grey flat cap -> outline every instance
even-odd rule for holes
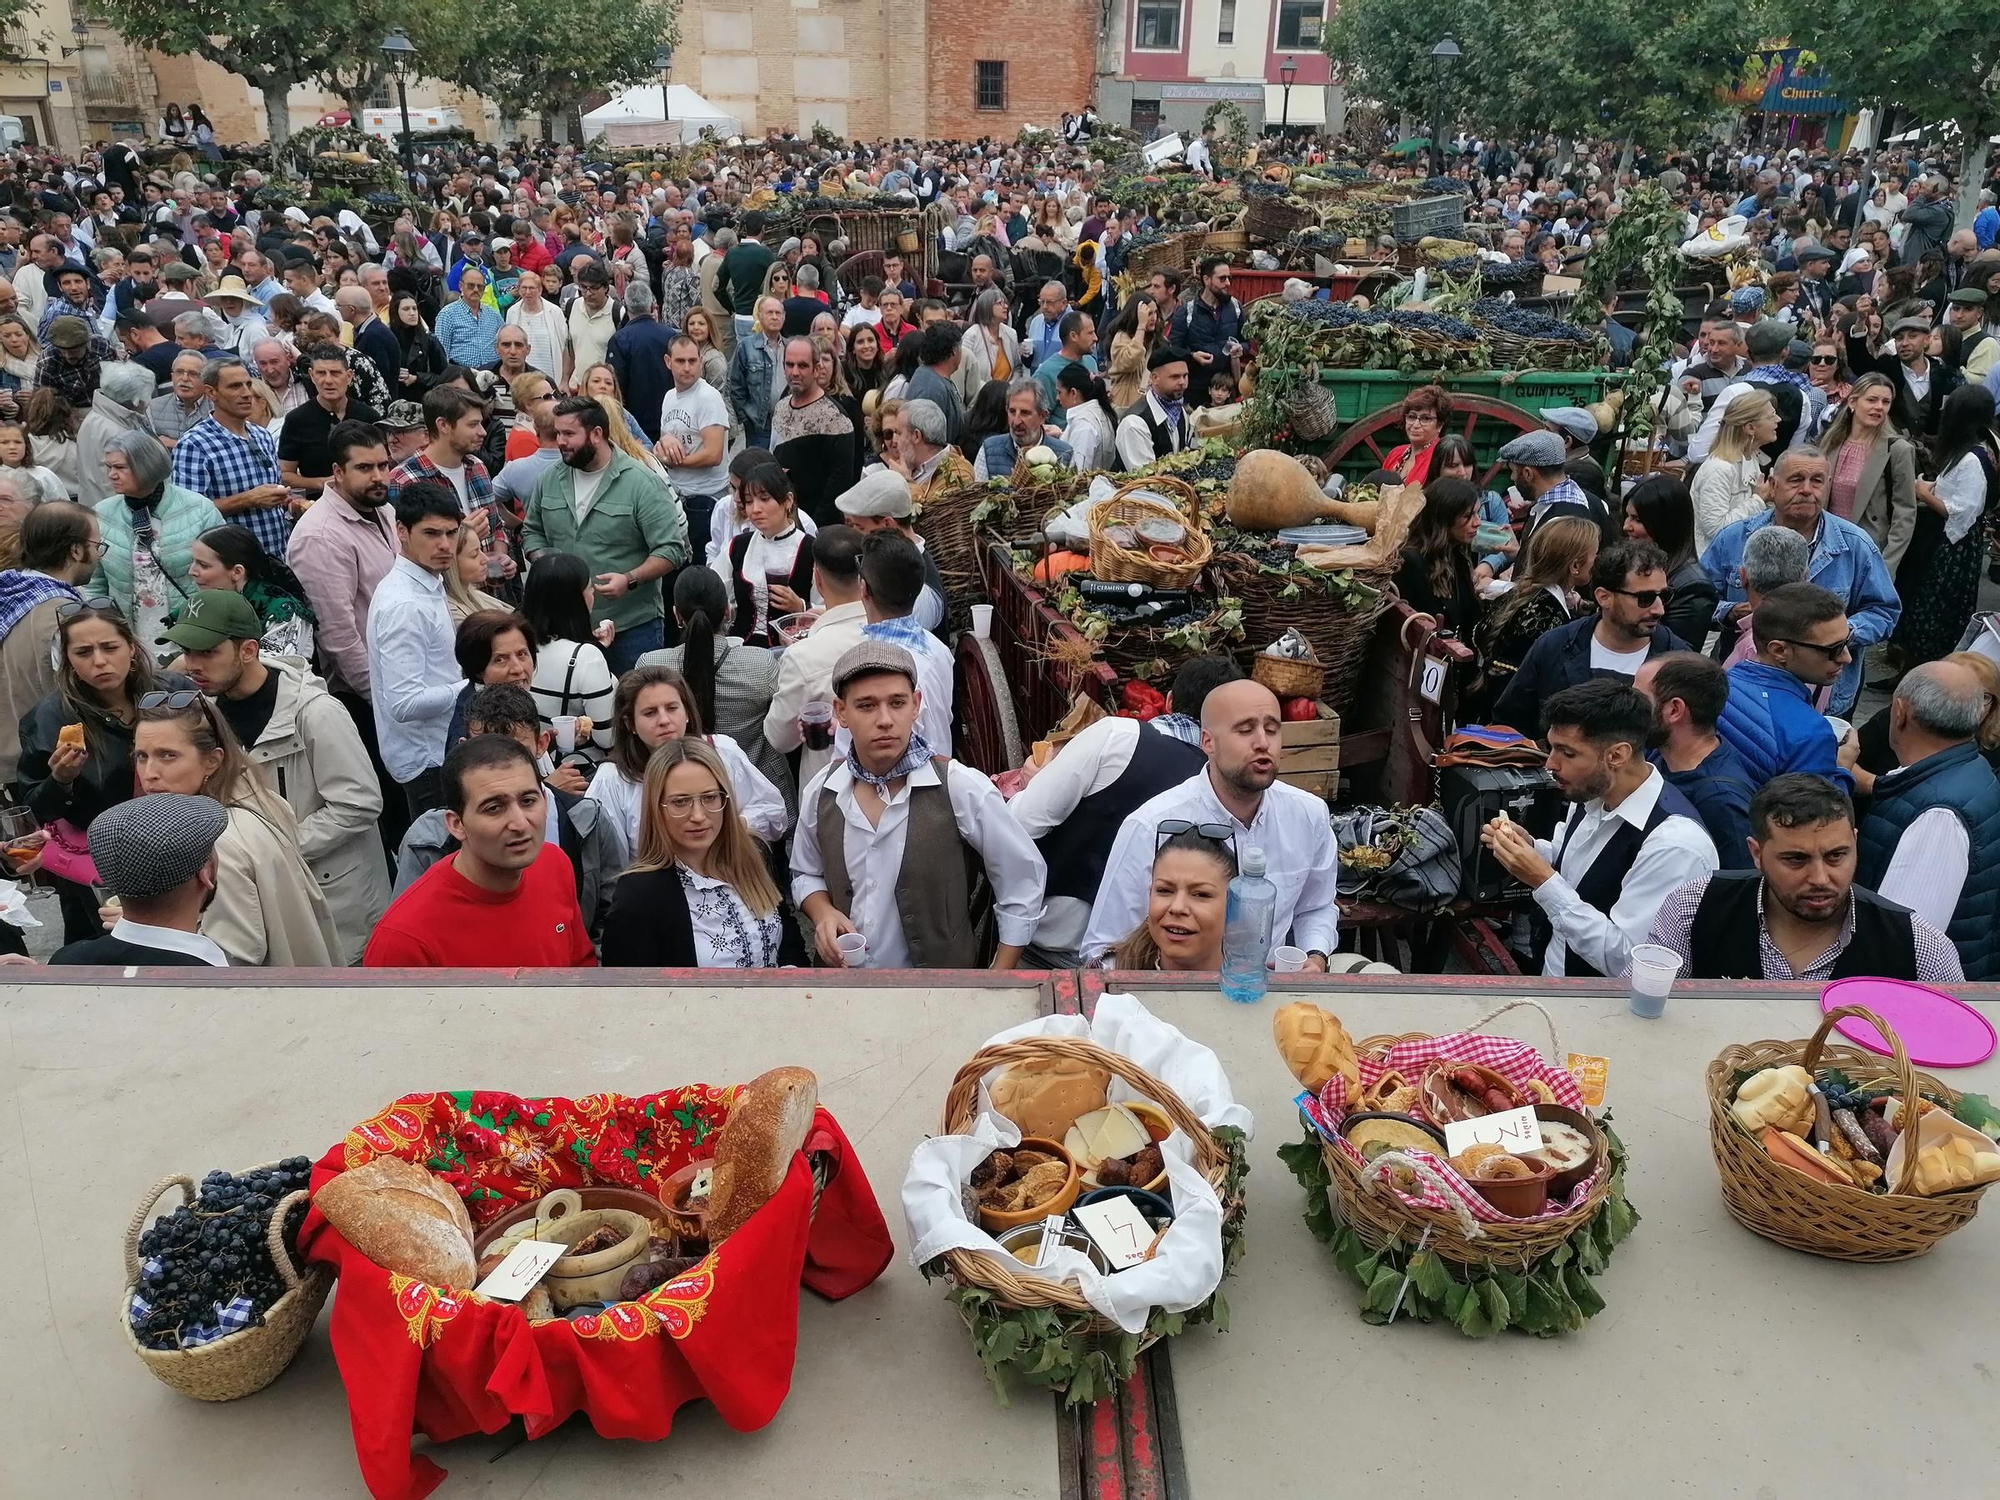
[[[1544,423],[1580,443],[1591,443],[1599,434],[1598,422],[1587,410],[1575,406],[1543,408],[1539,414]]]
[[[913,658],[906,649],[887,641],[865,638],[846,650],[835,663],[831,675],[831,686],[836,695],[840,694],[848,682],[860,676],[878,673],[897,673],[905,676],[914,688],[917,684],[916,670]]]
[[[111,808],[92,821],[89,828],[91,855],[107,889],[120,898],[142,900],[165,895],[190,881],[209,859],[217,841],[228,825],[228,815],[220,804],[207,796],[161,793],[137,797]]]
[[[1897,320],[1889,330],[1892,336],[1911,331],[1929,334],[1934,326],[1928,318],[1917,316],[1906,316]]]
[[[845,516],[905,518],[914,514],[914,504],[908,481],[891,469],[883,468],[863,475],[857,484],[840,494],[835,501],[836,508]]]
[[[1776,319],[1766,318],[1753,325],[1745,334],[1746,349],[1753,360],[1769,360],[1781,354],[1793,339],[1795,331],[1791,325]]]
[[[1809,243],[1794,253],[1795,263],[1801,266],[1812,260],[1824,260],[1830,262],[1838,258],[1835,252],[1825,245],[1815,241]]]
[[[1565,464],[1566,452],[1563,440],[1552,431],[1542,430],[1525,434],[1508,442],[1497,453],[1501,461],[1540,469],[1559,469]]]

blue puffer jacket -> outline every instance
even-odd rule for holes
[[[1871,810],[1860,831],[1857,882],[1878,890],[1901,837],[1921,813],[1935,807],[1947,807],[1964,823],[1970,843],[1968,872],[1946,932],[1958,949],[1967,981],[1988,980],[2000,975],[2000,782],[1975,746],[1968,742],[1883,775],[1877,782]]]
[[[1806,581],[1827,589],[1844,601],[1855,653],[1834,683],[1828,712],[1847,717],[1861,688],[1863,648],[1885,641],[1893,631],[1903,608],[1886,563],[1872,539],[1857,525],[1830,514],[1823,514],[1811,547]],[[1740,571],[1747,536],[1773,523],[1772,510],[1725,526],[1713,539],[1700,562],[1721,598],[1714,612],[1719,625],[1730,608],[1746,599]]]
[[[1778,775],[1795,771],[1826,776],[1852,796],[1853,779],[1837,762],[1837,743],[1827,719],[1812,707],[1809,687],[1785,670],[1748,659],[1728,669],[1729,695],[1717,726],[1719,736],[1736,750],[1757,787]]]

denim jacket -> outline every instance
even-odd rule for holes
[[[773,356],[768,343],[761,335],[754,334],[739,338],[730,362],[728,381],[731,404],[746,428],[753,432],[768,434],[773,409]]]

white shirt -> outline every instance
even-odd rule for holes
[[[790,816],[779,791],[754,765],[730,736],[714,733],[705,737],[721,758],[730,778],[730,791],[736,807],[753,834],[767,843],[777,844],[790,825]],[[585,795],[602,804],[608,815],[607,823],[614,833],[615,857],[607,862],[620,870],[629,862],[637,848],[644,787],[626,777],[614,762],[608,761],[598,767]]]
[[[1590,643],[1590,666],[1592,670],[1616,673],[1633,679],[1649,657],[1650,643],[1626,652],[1615,651],[1601,643],[1593,630]]]
[[[858,302],[847,310],[842,322],[843,329],[851,329],[864,323],[875,325],[881,322],[882,315],[878,309],[863,306]]]
[[[1115,435],[1116,451],[1126,469],[1137,469],[1168,455],[1156,452],[1152,434],[1138,411],[1134,411],[1119,423]],[[1154,420],[1163,426],[1167,425],[1167,414],[1156,395],[1149,390],[1144,398]],[[1182,451],[1177,445],[1170,452]],[[1185,425],[1186,417],[1184,408],[1182,420]]]
[[[1059,749],[1052,758],[1007,805],[1010,813],[1032,838],[1039,839],[1064,822],[1085,797],[1112,786],[1131,764],[1139,738],[1139,720],[1109,715],[1090,724]]]
[[[1270,942],[1331,954],[1338,948],[1337,868],[1336,849],[1324,800],[1279,781],[1266,789],[1251,823],[1245,826],[1220,802],[1207,769],[1147,801],[1126,817],[1115,840],[1081,946],[1081,958],[1088,964],[1126,939],[1146,917],[1158,824],[1170,820],[1226,824],[1235,828],[1237,854],[1252,846],[1265,850],[1268,877],[1278,890]]]
[[[1900,836],[1877,892],[1886,899],[1904,906],[1942,931],[1948,929],[1969,871],[1970,843],[1968,831],[1950,807],[1931,807],[1915,818]]]
[[[811,780],[831,759],[833,751],[805,748],[796,720],[807,702],[832,702],[831,673],[833,665],[846,650],[861,640],[866,618],[864,605],[858,601],[827,607],[805,637],[786,649],[779,658],[776,684],[764,724],[765,741],[777,752],[800,751],[799,776],[802,782]]]
[[[373,709],[382,761],[397,782],[406,784],[426,770],[442,765],[451,716],[464,680],[454,653],[454,635],[441,579],[400,555],[377,587],[369,604],[366,636]]]
[[[561,309],[544,299],[532,313],[522,303],[516,303],[507,313],[506,322],[521,329],[529,341],[529,364],[559,383],[563,374],[563,355],[569,344],[567,321]]]
[[[573,503],[579,529],[587,517],[610,466],[607,462],[595,471],[572,467],[573,481]]]
[[[1543,975],[1562,976],[1569,951],[1609,978],[1629,973],[1631,947],[1646,942],[1663,900],[1681,885],[1714,872],[1720,863],[1712,840],[1699,822],[1678,814],[1668,817],[1647,836],[1623,881],[1621,891],[1608,916],[1585,903],[1575,890],[1622,823],[1643,829],[1666,784],[1657,768],[1650,768],[1647,778],[1614,809],[1606,809],[1600,798],[1587,803],[1563,851],[1556,875],[1534,891],[1535,900],[1549,917],[1554,930],[1544,961]],[[1556,863],[1556,843],[1538,838],[1535,845],[1545,860]]]
[[[663,401],[659,427],[662,436],[676,436],[690,454],[700,446],[706,428],[720,428],[722,436],[722,456],[709,466],[668,465],[669,478],[686,501],[728,493],[728,412],[722,396],[707,381],[698,379],[687,391],[669,390]]]
[[[730,884],[691,871],[678,863],[674,868],[685,892],[694,941],[695,965],[699,968],[777,968],[781,917],[776,911],[765,917],[756,916]]]
[[[469,512],[470,506],[465,467],[461,464],[455,467],[436,466],[438,474],[450,483],[458,496],[462,511]]]
[[[739,515],[732,495],[725,489],[715,500],[711,514],[709,538],[705,555],[705,563],[723,578],[726,587],[734,588],[725,551],[738,533],[752,529],[749,522]],[[796,512],[797,525],[810,537],[817,534],[817,526],[812,517],[802,509]]]
[[[899,633],[893,642],[910,650],[917,669],[918,687],[922,697],[917,726],[935,755],[950,755],[954,744],[953,726],[954,663],[951,652],[925,630],[922,645],[914,647]],[[844,758],[851,743],[851,735],[845,727],[836,725],[834,740],[834,754]]]
[[[1072,449],[1075,472],[1084,473],[1113,468],[1118,457],[1112,422],[1096,400],[1087,400],[1068,410],[1063,436]]]
[[[607,757],[613,746],[614,697],[617,679],[596,641],[557,640],[543,641],[536,656],[530,688],[544,728],[552,729],[554,717],[582,715],[592,719],[592,735],[575,746],[584,761],[593,766]],[[573,756],[552,743],[552,752],[560,762]]]
[[[928,762],[918,767],[885,802],[879,824],[871,825],[854,798],[854,779],[844,757],[834,761],[810,781],[800,799],[801,815],[792,845],[793,897],[801,906],[810,895],[828,890],[817,833],[817,810],[821,788],[831,791],[844,820],[843,853],[853,895],[847,916],[868,944],[866,968],[888,969],[911,967],[896,898],[896,882],[904,862],[911,790],[939,784],[937,767]],[[960,763],[951,762],[945,784],[959,834],[981,857],[994,893],[996,933],[1001,944],[1024,946],[1031,941],[1042,914],[1047,868],[1030,838],[1006,813],[1003,799],[986,776]],[[954,856],[953,850],[923,850],[917,856],[922,865]]]
[[[1920,374],[1912,370],[1907,364],[1900,366],[1901,378],[1915,399],[1921,403],[1929,397],[1932,381],[1930,364],[1927,358]]]
[[[1984,513],[1987,491],[1985,471],[1971,452],[1963,455],[1935,481],[1936,494],[1946,505],[1945,535],[1948,542],[1955,543],[1962,541]]]
[[[186,954],[195,957],[212,966],[228,967],[229,963],[224,950],[210,938],[202,934],[141,923],[122,917],[110,928],[109,936],[135,945]]]

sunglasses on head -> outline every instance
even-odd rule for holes
[[[197,690],[163,690],[148,692],[139,697],[137,707],[143,710],[167,709],[174,711],[181,711],[203,704],[203,694]]]
[[[117,602],[106,596],[95,596],[77,600],[67,600],[57,606],[56,617],[59,622],[64,622],[86,611],[109,614],[123,621],[124,615]]]
[[[1227,824],[1217,823],[1198,823],[1188,820],[1174,819],[1161,822],[1156,827],[1155,853],[1175,837],[1191,833],[1204,840],[1227,845],[1234,851],[1236,837],[1234,828]]]

